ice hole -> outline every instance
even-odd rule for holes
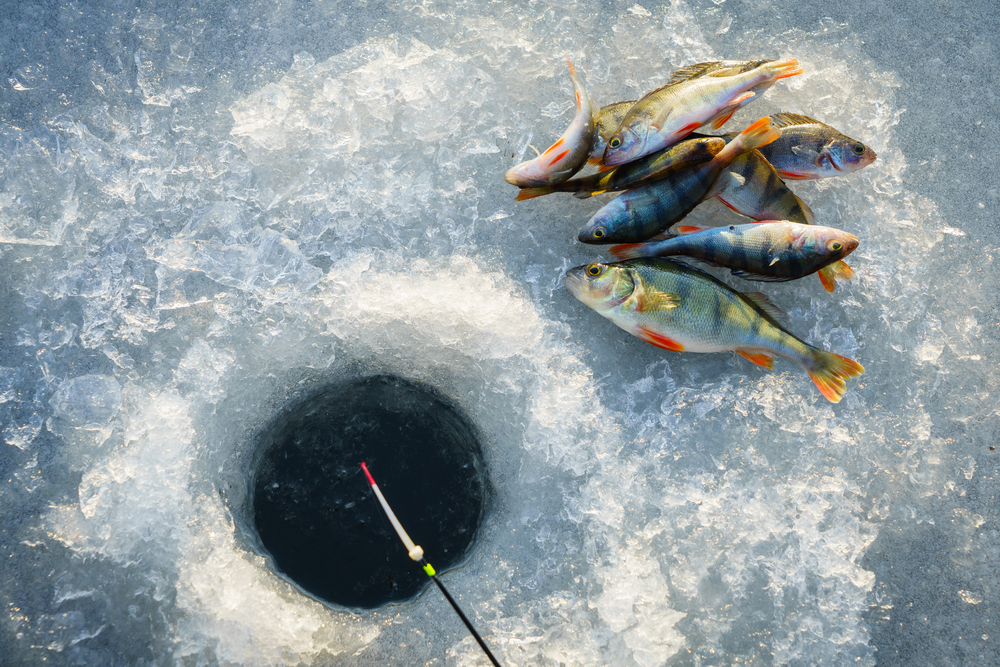
[[[464,414],[434,389],[397,377],[382,375],[328,385],[286,409],[259,432],[250,507],[260,546],[270,555],[277,570],[313,597],[348,608],[370,608],[414,598],[430,581],[421,568],[410,559],[380,507],[359,466],[364,460],[390,505],[413,540],[424,548],[428,560],[440,571],[459,564],[469,552],[484,516],[489,493],[486,470],[477,432]]]

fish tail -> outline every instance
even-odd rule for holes
[[[731,161],[737,156],[770,143],[780,138],[781,134],[771,126],[769,117],[763,117],[752,124],[744,130],[721,151],[717,154],[715,159],[725,164]]]
[[[610,254],[616,258],[622,260],[647,256],[644,250],[645,243],[631,243],[629,244],[621,244],[613,246],[609,250]]]
[[[568,66],[572,83],[573,84],[577,111],[581,108],[582,103],[580,91],[583,90],[582,85],[579,80],[575,69],[570,60],[569,56],[567,54],[566,59]]]
[[[521,201],[549,194],[557,191],[559,189],[552,186],[543,186],[537,187],[522,188],[515,197],[515,201]]]
[[[799,65],[796,59],[791,58],[772,62],[767,65],[768,69],[775,74],[774,80],[786,78],[800,74],[805,70]]]
[[[813,349],[812,368],[807,368],[807,372],[825,398],[834,403],[840,402],[846,390],[846,380],[860,376],[864,371],[863,367],[857,362],[849,358],[829,352]]]
[[[817,273],[826,291],[832,293],[835,289],[838,279],[845,280],[849,280],[855,278],[855,272],[844,262],[840,260],[820,269]]]

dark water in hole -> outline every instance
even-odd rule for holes
[[[430,581],[419,566],[409,559],[358,465],[364,460],[393,510],[415,543],[424,547],[427,560],[440,571],[460,562],[467,553],[484,516],[487,494],[486,470],[476,432],[465,417],[432,390],[398,378],[378,376],[329,387],[278,416],[262,433],[252,509],[258,535],[280,570],[313,596],[347,607],[369,608],[414,597]]]

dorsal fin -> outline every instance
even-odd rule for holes
[[[718,62],[705,62],[691,65],[684,67],[673,72],[670,79],[665,86],[672,85],[702,76],[708,71],[718,66]]]
[[[790,321],[786,313],[776,306],[761,292],[744,292],[743,295],[749,299],[771,320],[783,328],[787,329],[790,325]]]
[[[771,121],[772,127],[779,128],[800,125],[814,124],[825,125],[819,121],[808,116],[786,112],[771,115]]]

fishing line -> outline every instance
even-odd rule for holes
[[[414,543],[401,525],[385,499],[364,462],[359,465],[364,472],[371,487],[381,506],[399,537],[406,547],[409,557],[422,566],[425,573],[432,579],[463,622],[469,631],[495,667],[502,667],[481,637],[437,576],[434,568],[424,557],[423,549]]]

